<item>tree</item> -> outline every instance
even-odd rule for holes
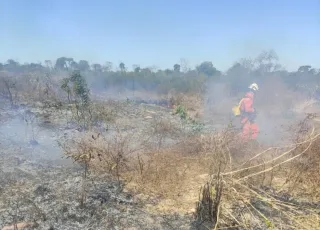
[[[70,60],[69,68],[71,68],[73,70],[79,70],[79,64],[73,60],[71,62]]]
[[[7,62],[8,65],[13,66],[18,66],[19,64],[19,63],[12,59],[8,59]]]
[[[73,58],[72,58],[61,57],[57,59],[55,64],[55,68],[61,70],[66,70],[73,66],[74,66],[75,60],[74,62]]]
[[[119,64],[119,67],[121,71],[121,72],[125,72],[126,70],[125,64],[122,62]]]
[[[103,64],[103,68],[102,66],[104,72],[110,72],[112,70],[112,66],[113,66],[112,62],[106,62],[104,66]]]
[[[152,65],[152,66],[147,67],[150,71],[155,73],[156,71],[157,73],[158,67],[156,65]]]
[[[17,71],[20,65],[19,64],[19,63],[12,59],[8,59],[7,62],[6,66],[5,64],[5,69],[7,69],[9,71]]]
[[[295,79],[294,80],[295,83],[301,86],[302,85],[308,85],[309,90],[315,86],[315,83],[318,84],[319,84],[319,79],[317,75],[317,70],[311,66],[309,65],[304,65],[299,67],[296,73],[291,74],[291,80]]]
[[[133,96],[134,98],[135,86],[135,75],[139,75],[139,74],[141,70],[140,66],[138,65],[133,65],[134,74],[132,80],[132,86]]]
[[[78,71],[73,71],[73,72],[70,77],[62,79],[61,86],[60,86],[68,95],[68,100],[70,100],[71,93],[74,97],[74,103],[75,107],[73,112],[74,116],[81,127],[87,129],[91,121],[92,116],[90,108],[90,91],[87,85],[87,83],[85,79],[80,73],[80,71],[76,70]]]
[[[301,66],[298,68],[298,72],[302,73],[302,72],[306,73],[311,71],[310,70],[313,68],[309,65],[303,65],[305,66]]]
[[[52,64],[51,60],[45,60],[45,62],[46,68],[52,69],[50,68],[52,68]]]
[[[173,73],[173,71],[169,69],[165,69],[165,71],[164,71],[166,75],[169,75]]]
[[[281,66],[278,62],[279,59],[275,51],[271,50],[267,51],[264,51],[260,54],[256,58],[254,61],[255,65],[255,71],[256,75],[258,75],[262,76],[266,74],[268,74],[275,71],[280,70]]]
[[[57,59],[55,65],[55,69],[57,69],[62,70],[66,68],[66,62],[67,58],[65,57],[61,57]]]
[[[260,63],[264,63],[277,62],[279,60],[278,56],[274,50],[270,50],[268,51],[264,51],[259,54],[255,60],[256,62]]]
[[[43,68],[43,66],[39,63],[31,63],[27,65],[26,66],[29,71],[31,71],[42,70]]]
[[[180,72],[180,65],[179,64],[175,64],[173,68],[175,72]]]
[[[255,60],[254,60],[250,58],[242,58],[235,64],[240,64],[241,66],[242,67],[248,71],[248,72],[252,72],[254,70],[255,66]],[[233,66],[231,68],[235,66],[233,64]]]
[[[14,106],[14,102],[15,96],[13,95],[15,95],[14,91],[16,91],[16,80],[12,79],[14,78],[8,77],[3,77],[0,79],[2,84],[3,83],[4,83],[5,93],[8,97],[10,101],[11,106]]]
[[[182,72],[186,73],[187,72],[191,70],[190,66],[189,68],[189,63],[185,58],[181,58],[180,60],[180,64]]]
[[[80,71],[86,71],[90,70],[90,66],[88,61],[84,60],[80,60],[78,64],[78,67]]]
[[[200,73],[202,73],[208,76],[218,76],[222,73],[216,69],[213,65],[212,62],[206,61],[204,62],[202,62],[198,67],[197,65],[196,70]]]
[[[144,68],[140,70],[141,74],[144,76],[151,76],[152,75],[152,71],[148,68]]]
[[[62,90],[63,90],[67,93],[68,101],[70,104],[71,102],[71,89],[69,83],[70,83],[70,79],[68,78],[64,78],[63,80],[62,78],[61,86],[60,86]]]
[[[72,59],[74,58],[66,58],[66,67],[67,69],[71,68],[72,70],[72,67],[76,67],[77,63]]]
[[[244,61],[244,65],[239,62],[237,62],[231,67],[226,71],[227,76],[224,78],[227,83],[230,87],[232,91],[232,93],[237,93],[241,92],[247,88],[248,84],[252,81],[251,72],[252,70],[250,64]]]
[[[134,73],[136,73],[136,74],[140,72],[141,69],[140,66],[136,65],[133,65]]]
[[[94,72],[102,72],[102,66],[100,64],[96,63],[92,65],[92,68]]]

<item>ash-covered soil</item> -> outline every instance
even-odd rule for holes
[[[51,166],[50,162],[46,163],[36,163],[24,157],[21,152],[18,157],[12,154],[19,151],[13,149],[2,149],[1,154],[2,161],[5,161],[7,166],[2,166],[0,181],[1,181],[0,212],[0,226],[10,225],[14,223],[28,222],[32,223],[34,229],[143,229],[189,229],[190,217],[186,216],[155,216],[148,213],[143,209],[143,201],[136,200],[132,195],[122,192],[118,183],[111,180],[106,176],[101,175],[99,178],[89,179],[86,193],[87,197],[83,206],[80,205],[80,199],[82,188],[82,170],[76,167],[67,167]],[[4,170],[9,167],[11,170]],[[8,156],[9,153],[13,155]]]
[[[20,229],[61,229],[65,230],[73,229],[192,229],[192,217],[187,215],[175,215],[167,216],[148,213],[144,207],[149,202],[145,200],[140,200],[133,195],[123,191],[123,186],[106,175],[89,175],[86,181],[86,198],[84,204],[80,202],[83,189],[83,167],[73,163],[68,159],[64,159],[57,141],[75,138],[81,133],[67,121],[67,116],[63,112],[20,106],[12,110],[2,105],[1,115],[0,140],[0,229],[14,229],[14,224],[25,227]],[[161,109],[152,113],[148,109],[134,106],[135,110],[125,111],[118,117],[124,125],[124,129],[135,129],[138,123],[141,127],[147,124],[155,113],[171,115]],[[131,115],[132,120],[126,118]]]

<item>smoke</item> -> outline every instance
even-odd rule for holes
[[[291,139],[293,134],[290,131],[290,127],[300,122],[305,116],[306,108],[298,110],[296,108],[305,104],[308,99],[306,95],[294,91],[288,88],[279,78],[273,78],[271,77],[265,81],[264,81],[259,84],[259,90],[255,95],[254,102],[254,106],[257,112],[256,122],[259,127],[259,134],[257,139],[261,144],[268,145],[280,145],[286,143]],[[224,128],[228,126],[231,122],[241,132],[240,118],[234,117],[232,113],[232,107],[238,104],[245,94],[248,88],[243,89],[239,84],[240,92],[233,94],[229,85],[235,86],[235,82],[230,82],[226,76],[223,81],[218,82],[213,80],[207,82],[204,104],[204,119],[212,126],[217,129]],[[253,82],[248,82],[247,85],[251,84]],[[307,109],[311,111],[311,107]]]
[[[204,119],[209,123],[213,124],[216,128],[225,126],[229,123],[232,118],[231,109],[237,102],[236,99],[231,97],[226,83],[217,83],[213,80],[209,80],[206,85],[206,92],[204,98]]]
[[[240,119],[233,116],[232,111],[232,107],[238,104],[241,99],[245,94],[248,86],[254,81],[258,83],[260,88],[255,97],[254,106],[257,111],[256,123],[258,124],[260,131],[258,141],[264,144],[271,145],[279,144],[283,140],[288,139],[288,126],[299,122],[304,111],[297,111],[293,108],[307,100],[307,96],[292,90],[281,80],[281,76],[272,75],[271,77],[262,76],[260,72],[259,77],[253,74],[254,69],[244,68],[242,64],[235,64],[231,71],[227,74],[218,79],[214,77],[208,80],[205,85],[203,117],[206,124],[216,129],[220,129],[226,127],[231,123],[237,128],[241,128]],[[104,100],[110,99],[117,100],[126,100],[126,99],[142,101],[162,100],[160,91],[164,95],[180,86],[178,91],[184,93],[183,89],[188,89],[189,86],[187,81],[191,81],[187,74],[184,78],[177,76],[156,75],[152,77],[155,73],[150,72],[145,76],[141,75],[137,76],[132,71],[122,75],[118,72],[98,73],[90,72],[84,74],[87,80],[91,93],[92,97]],[[191,71],[190,76],[194,77]]]

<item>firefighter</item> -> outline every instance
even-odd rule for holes
[[[259,127],[258,126],[255,122],[256,115],[256,111],[254,107],[253,108],[254,98],[255,93],[260,89],[256,83],[252,83],[248,88],[249,88],[249,90],[241,101],[240,106],[241,122],[242,128],[242,132],[241,137],[245,140],[255,139],[257,136],[259,131]]]

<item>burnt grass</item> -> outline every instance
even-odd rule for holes
[[[144,206],[148,204],[148,200],[139,200],[132,194],[123,191],[123,184],[118,182],[106,175],[97,175],[89,174],[86,180],[85,191],[83,193],[83,168],[79,165],[73,163],[69,160],[46,159],[46,157],[38,157],[36,148],[42,144],[33,145],[29,143],[22,147],[14,138],[6,139],[2,133],[0,145],[0,230],[5,226],[12,226],[19,223],[32,223],[29,227],[23,229],[46,229],[50,230],[87,229],[187,229],[193,229],[192,224],[193,218],[189,215],[172,214],[174,215],[152,214],[144,210]],[[15,116],[21,118],[19,110],[26,109],[18,106],[13,111],[6,108],[1,111],[1,125]],[[85,200],[81,206],[81,194],[85,194]],[[67,129],[59,126],[58,129]],[[62,138],[57,136],[56,139]]]
[[[81,168],[51,166],[48,164],[40,164],[36,165],[26,160],[19,165],[22,167],[32,169],[32,173],[20,169],[18,164],[11,172],[1,172],[1,193],[0,226],[10,225],[21,222],[33,222],[33,229],[125,229],[129,228],[136,229],[190,229],[189,224],[191,221],[190,217],[177,215],[170,216],[154,215],[148,213],[143,210],[143,205],[142,201],[137,200],[130,194],[122,191],[121,185],[116,181],[109,180],[102,176],[99,178],[89,176],[86,188],[86,200],[83,206],[80,205],[80,197],[82,190],[82,183]],[[2,151],[1,158],[5,154]]]

